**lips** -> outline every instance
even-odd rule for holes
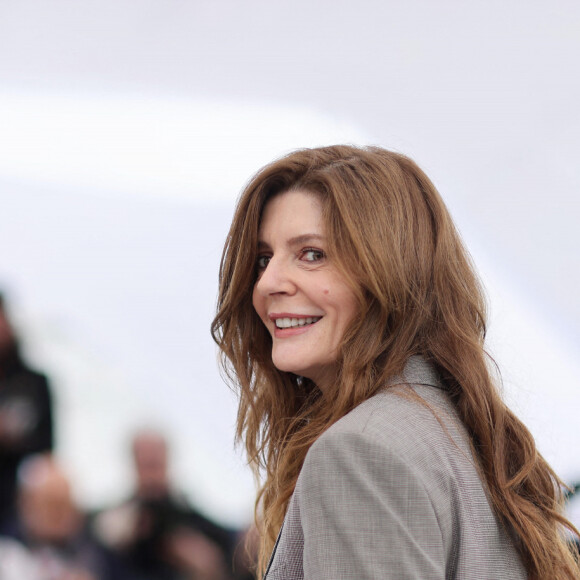
[[[317,317],[285,317],[275,318],[274,322],[278,329],[283,329],[303,327],[317,322],[322,318],[319,316]]]

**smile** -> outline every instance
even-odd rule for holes
[[[305,318],[279,318],[275,320],[275,324],[277,328],[281,329],[297,327],[300,327],[316,323],[322,318],[320,317],[307,317]]]

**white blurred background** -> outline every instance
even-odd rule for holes
[[[488,346],[502,369],[506,397],[532,430],[543,453],[567,482],[580,481],[580,457],[577,453],[580,406],[580,271],[580,4],[575,0],[461,2],[457,0],[248,2],[191,0],[0,0],[0,288],[6,292],[29,359],[50,375],[56,399],[58,452],[71,470],[80,500],[91,508],[122,498],[132,486],[126,448],[131,431],[146,422],[167,430],[173,442],[175,477],[199,507],[223,523],[238,526],[250,520],[254,487],[241,452],[233,449],[236,400],[220,378],[209,328],[215,303],[219,257],[236,198],[243,185],[259,167],[294,148],[344,142],[379,145],[409,154],[427,171],[446,200],[480,270],[492,303]]]

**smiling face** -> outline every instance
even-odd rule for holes
[[[280,193],[269,200],[264,209],[259,231],[259,241],[257,261],[258,276],[253,293],[253,306],[272,336],[272,357],[274,365],[281,371],[291,372],[312,379],[323,392],[337,375],[338,348],[347,328],[355,316],[358,308],[354,292],[326,255],[327,244],[322,216],[322,207],[317,195],[302,190]]]

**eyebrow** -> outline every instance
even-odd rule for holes
[[[325,239],[323,235],[312,233],[308,233],[297,236],[291,238],[287,241],[287,245],[291,246],[295,246],[308,243],[314,241],[324,241]],[[261,240],[258,240],[258,248],[261,249],[270,247],[268,244]]]

